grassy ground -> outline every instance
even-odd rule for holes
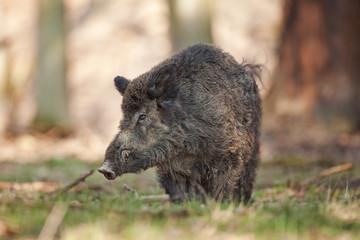
[[[57,226],[56,221],[59,221],[59,227],[54,229],[56,239],[219,239],[360,239],[360,189],[346,184],[358,174],[359,169],[339,173],[317,182],[308,188],[303,185],[304,180],[309,179],[331,164],[304,164],[301,160],[293,158],[283,158],[270,164],[263,164],[258,172],[257,186],[253,195],[253,203],[249,206],[236,206],[231,203],[217,203],[210,200],[205,205],[200,202],[194,201],[178,205],[158,200],[152,201],[140,199],[142,196],[163,194],[157,185],[153,169],[138,175],[126,175],[115,181],[108,181],[96,172],[72,190],[65,193],[49,194],[46,188],[36,192],[15,186],[0,189],[0,239],[36,239],[42,230],[51,232],[51,226]],[[38,181],[58,183],[60,188],[73,181],[88,170],[97,168],[101,163],[88,163],[72,160],[52,160],[35,164],[20,164],[9,162],[0,163],[0,181],[20,183]],[[136,189],[140,197],[136,197],[134,193],[121,189],[124,183]]]

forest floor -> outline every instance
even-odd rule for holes
[[[132,78],[146,71],[172,53],[168,36],[167,9],[163,1],[128,0],[124,1],[86,1],[67,1],[70,24],[69,43],[69,81],[70,111],[74,119],[75,133],[65,138],[56,138],[50,130],[47,134],[38,135],[30,132],[14,137],[0,138],[0,239],[171,239],[360,239],[360,175],[360,135],[343,134],[335,138],[304,136],[304,131],[293,137],[288,134],[262,134],[262,162],[259,168],[251,205],[247,206],[228,203],[217,203],[210,200],[205,204],[195,201],[185,203],[181,205],[171,204],[164,197],[151,199],[163,193],[157,184],[154,170],[148,170],[138,175],[128,174],[114,181],[109,181],[96,171],[70,190],[63,189],[88,171],[100,167],[106,146],[116,131],[116,127],[121,116],[120,109],[121,98],[113,87],[113,77],[119,74]],[[282,1],[246,1],[228,0],[218,2],[214,23],[214,41],[240,61],[244,58],[264,64],[268,71],[264,76],[265,87],[274,65]],[[3,1],[9,5],[6,16],[8,35],[12,42],[11,55],[17,63],[14,75],[18,77],[19,85],[32,86],[30,75],[33,66],[36,26],[36,3],[18,1]],[[30,90],[22,90],[25,94],[12,120],[24,128],[33,117],[34,109],[33,97]],[[0,107],[0,131],[9,115],[5,107]],[[137,194],[123,189],[123,183],[136,190]],[[238,9],[247,9],[240,13]]]
[[[217,203],[209,199],[206,205],[196,200],[182,204],[171,204],[158,186],[153,168],[137,175],[128,174],[114,181],[109,181],[97,172],[88,172],[101,165],[100,161],[88,162],[71,159],[55,159],[34,163],[19,163],[12,161],[0,161],[0,239],[171,239],[285,239],[360,239],[360,189],[359,166],[353,163],[334,164],[325,159],[315,162],[295,157],[285,156],[261,164],[258,170],[258,176],[251,205],[235,205],[231,203]],[[86,181],[75,181],[87,173]],[[123,184],[127,186],[127,190],[123,188]],[[67,188],[73,183],[73,188]]]

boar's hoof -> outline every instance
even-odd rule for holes
[[[113,180],[117,177],[116,176],[115,172],[111,170],[106,168],[106,167],[103,166],[99,168],[98,171],[99,172],[103,174],[108,180]]]

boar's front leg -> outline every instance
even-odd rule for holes
[[[186,191],[186,179],[179,179],[175,180],[169,173],[163,172],[162,171],[158,169],[157,173],[159,182],[161,186],[165,191],[165,193],[169,195],[171,202],[180,203],[181,203],[188,197]]]
[[[171,175],[168,171],[163,171],[160,169],[157,170],[158,179],[162,188],[165,190],[166,194],[169,194],[171,202],[180,203],[186,200],[197,199],[206,204],[206,193],[203,187],[196,181],[189,176],[186,176],[180,173],[174,173],[173,171]]]

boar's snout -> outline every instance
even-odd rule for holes
[[[98,170],[98,172],[102,173],[108,180],[114,180],[116,178],[116,174],[115,173],[110,167],[107,163],[106,161]]]

